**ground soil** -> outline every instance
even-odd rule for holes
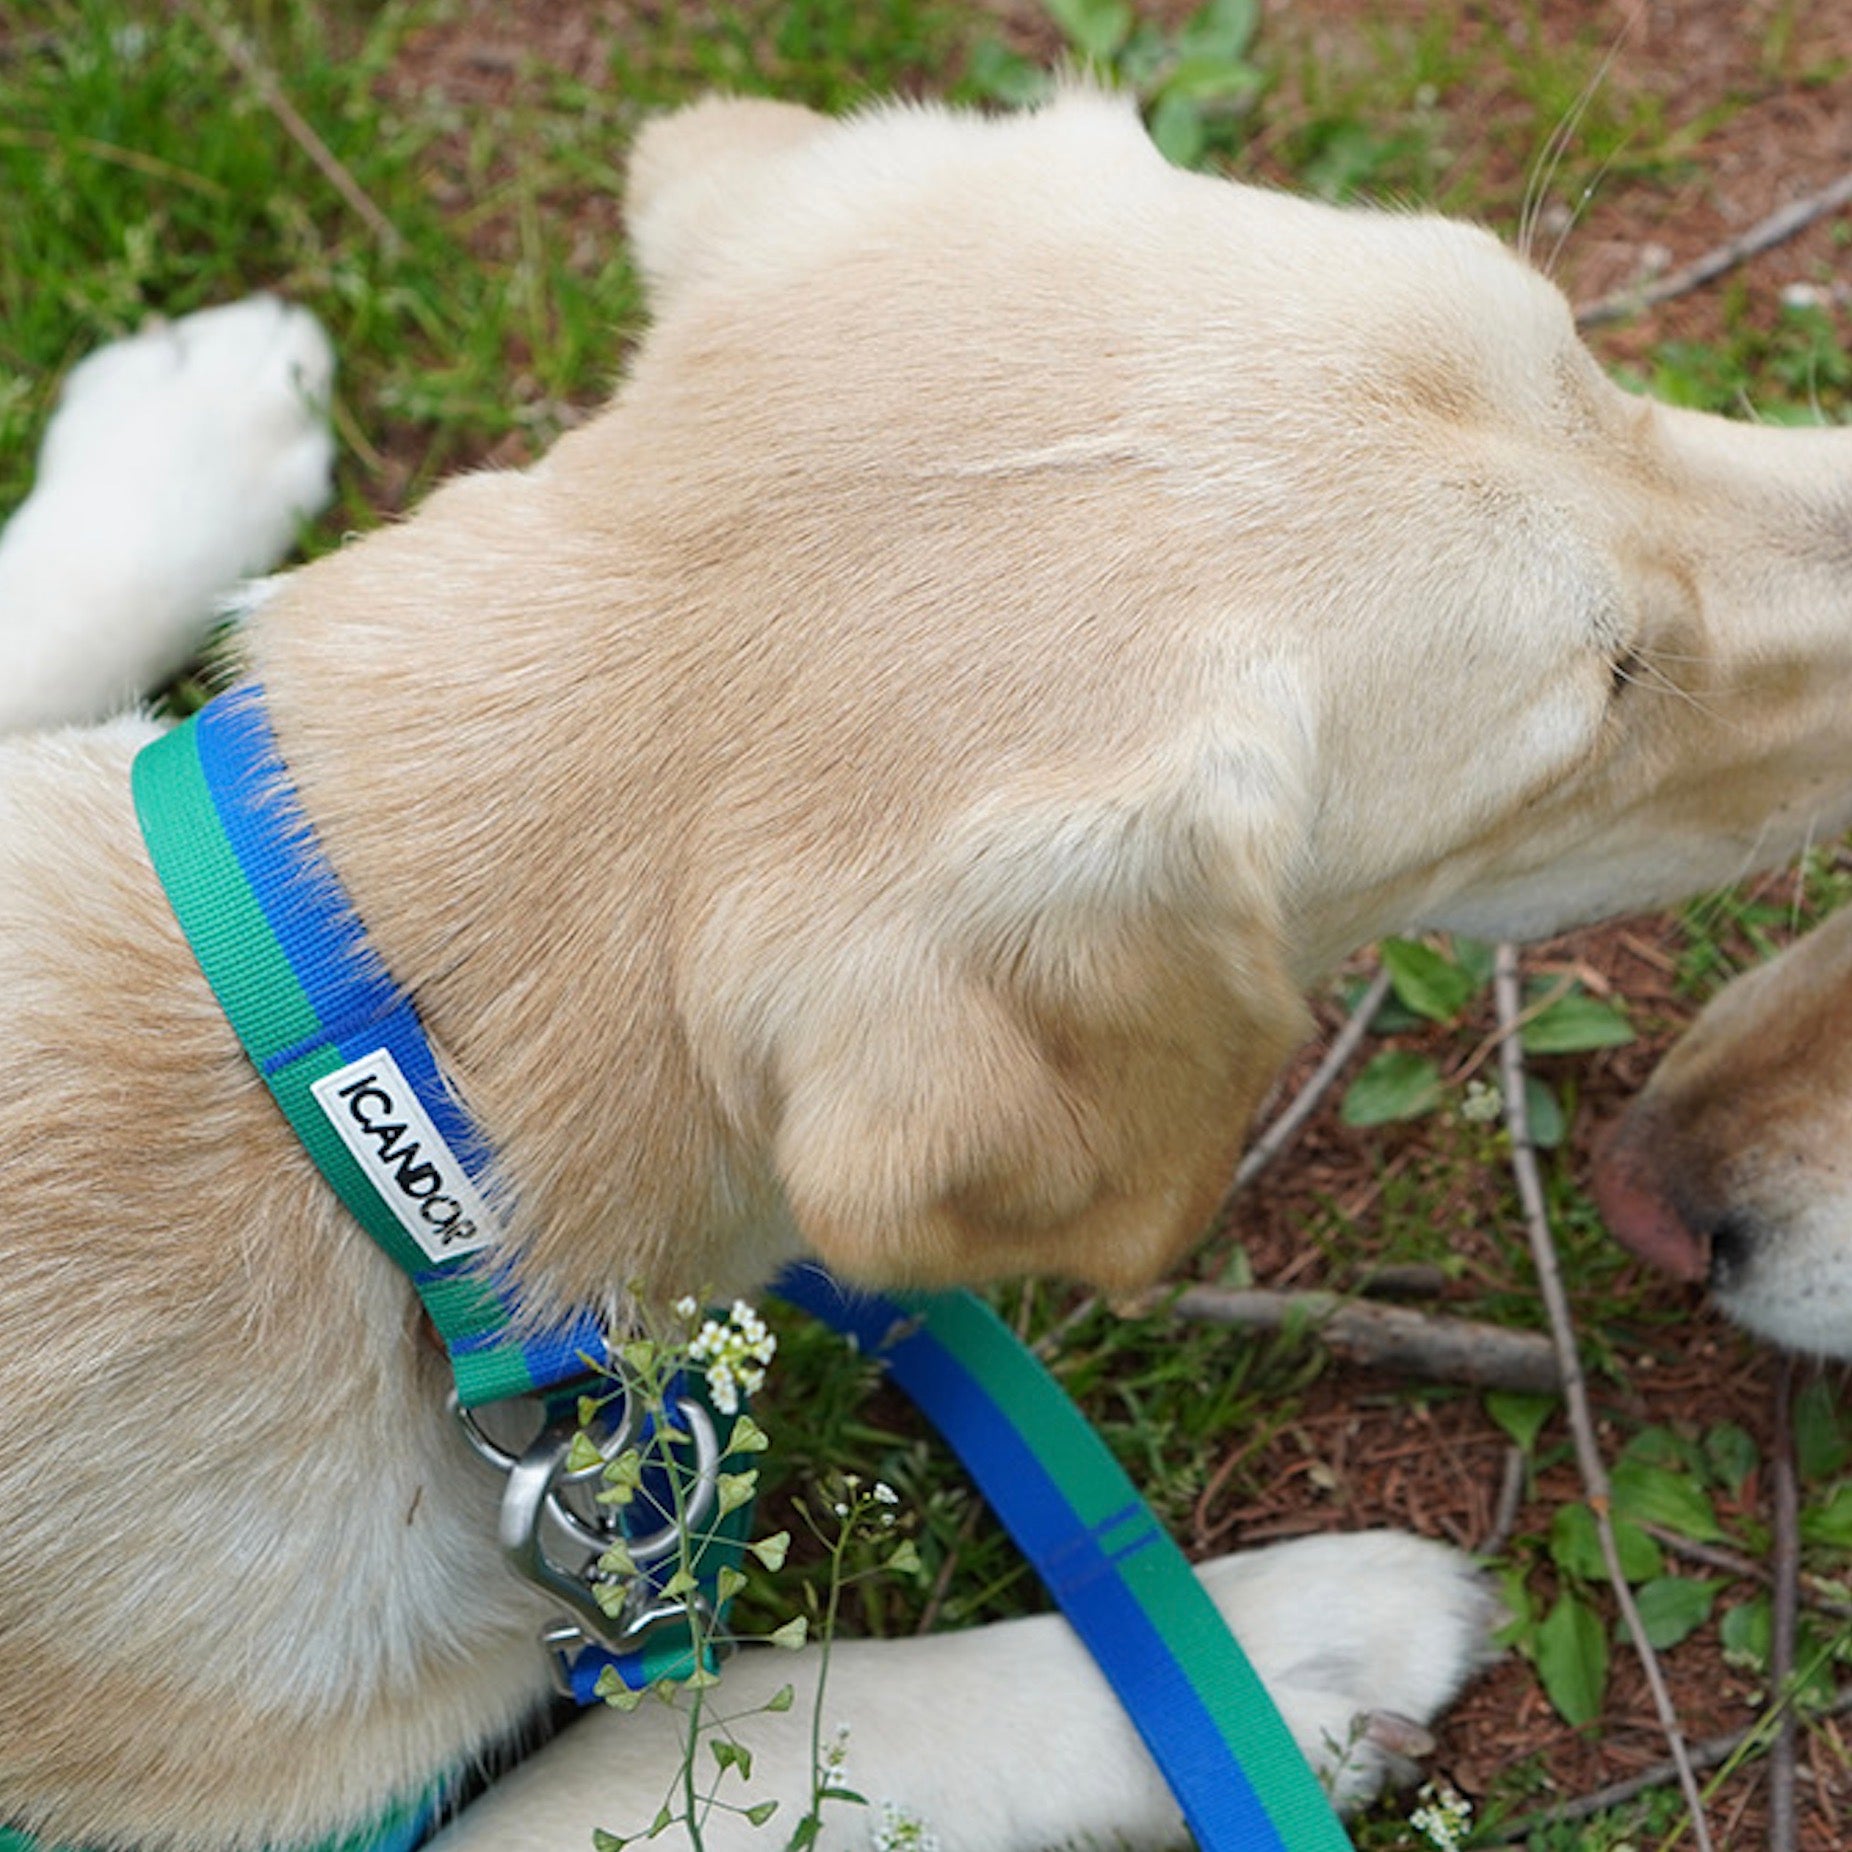
[[[1542,225],[1557,277],[1578,303],[1687,262],[1852,169],[1852,7],[1836,0],[1671,0],[1475,0],[1460,13],[1459,32],[1559,47],[1585,42],[1612,49],[1605,83],[1658,97],[1666,122],[1686,130],[1677,161],[1599,188],[1560,239],[1561,213],[1546,198]],[[1411,1400],[1403,1383],[1334,1365],[1310,1391],[1303,1416],[1258,1459],[1242,1456],[1199,1502],[1192,1543],[1199,1552],[1311,1530],[1390,1522],[1473,1546],[1489,1535],[1507,1442],[1470,1395]],[[1233,1207],[1233,1229],[1260,1284],[1351,1286],[1372,1245],[1373,1215],[1394,1183],[1433,1166],[1432,1128],[1353,1134],[1327,1108],[1285,1157]],[[1664,1751],[1638,1670],[1620,1654],[1600,1729],[1580,1735],[1556,1720],[1527,1667],[1510,1659],[1479,1682],[1444,1727],[1438,1760],[1467,1794],[1483,1794],[1502,1768],[1531,1761],[1564,1796],[1591,1790],[1658,1760]],[[601,83],[612,43],[649,33],[649,5],[459,0],[446,24],[425,34],[389,82],[477,106],[513,102],[532,60]],[[1733,1419],[1767,1445],[1774,1366],[1676,1288],[1645,1285],[1626,1375],[1600,1378],[1597,1393],[1617,1432],[1645,1419],[1693,1429]],[[1575,1064],[1579,1096],[1570,1163],[1584,1170],[1592,1131],[1639,1085],[1659,1050],[1696,1006],[1673,980],[1681,936],[1671,921],[1646,918],[1567,938],[1531,953],[1531,968],[1576,969],[1629,999],[1646,1036],[1637,1044]],[[1852,299],[1844,212],[1706,288],[1590,337],[1603,359],[1635,363],[1662,340],[1717,341],[1733,316],[1772,320],[1782,291],[1797,283]],[[1485,90],[1452,114],[1443,144],[1501,229],[1511,233],[1540,156],[1534,108],[1494,58]],[[1379,59],[1429,10],[1416,0],[1268,0],[1263,34],[1330,65]],[[1481,1288],[1522,1274],[1521,1242],[1498,1179],[1461,1174],[1430,1210],[1450,1231],[1458,1270],[1445,1299],[1468,1312]],[[1840,1852],[1852,1839],[1852,1731],[1826,1727],[1802,1746],[1799,1800],[1801,1852]],[[1667,1667],[1685,1729],[1696,1739],[1740,1726],[1751,1716],[1757,1681],[1725,1666],[1712,1633],[1676,1650]],[[1766,1844],[1766,1778],[1760,1765],[1723,1785],[1709,1816],[1721,1846]],[[1555,1465],[1531,1489],[1518,1515],[1519,1534],[1546,1532],[1552,1508],[1579,1495],[1570,1466]],[[1031,54],[1060,50],[1044,16],[1021,0],[990,0],[1002,34]],[[1248,176],[1289,182],[1284,135],[1264,130],[1240,162]],[[1305,1243],[1303,1228],[1335,1202],[1356,1231],[1342,1254]],[[602,238],[615,232],[609,198],[587,205],[588,227]],[[1293,58],[1268,117],[1293,120]],[[1455,1033],[1428,1044],[1451,1067],[1467,1046]],[[1767,1521],[1752,1479],[1739,1516]],[[1226,1263],[1228,1242],[1207,1251],[1205,1268]]]

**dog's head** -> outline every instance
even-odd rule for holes
[[[1627,1246],[1678,1278],[1708,1282],[1721,1308],[1750,1331],[1789,1348],[1852,1359],[1852,913],[1842,913],[1776,959],[1735,979],[1701,1014],[1603,1144],[1595,1172],[1595,1196],[1611,1229]]]
[[[708,103],[651,127],[636,149],[630,215],[655,317],[617,402],[524,479],[454,490],[379,546],[444,583],[460,545],[483,556],[469,615],[509,645],[505,673],[471,653],[429,737],[404,713],[368,750],[440,756],[474,687],[539,687],[528,641],[544,610],[573,718],[544,724],[578,859],[624,872],[597,887],[535,863],[556,940],[625,947],[624,998],[665,969],[659,1055],[609,1034],[609,1066],[648,1075],[678,1127],[685,1070],[715,1131],[610,1138],[637,1173],[723,1178],[714,1213],[632,1216],[661,1228],[747,1223],[776,1199],[831,1262],[858,1278],[947,1281],[1035,1269],[1123,1287],[1157,1273],[1210,1212],[1252,1109],[1303,1026],[1300,989],[1362,940],[1435,922],[1521,933],[1692,888],[1783,851],[1852,784],[1852,444],[1841,434],[1768,432],[1661,410],[1613,387],[1581,346],[1560,293],[1481,230],[1413,214],[1339,210],[1172,169],[1122,102],[1075,91],[1038,113],[994,120],[897,107],[834,123],[769,103]],[[532,1012],[533,1071],[503,1089],[536,1126],[504,1143],[518,1176],[560,1168]],[[479,958],[485,1008],[528,985]],[[406,873],[381,825],[379,889]]]

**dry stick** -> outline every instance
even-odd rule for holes
[[[1556,1258],[1535,1150],[1530,1141],[1525,1095],[1525,1071],[1520,1037],[1510,1035],[1501,1047],[1501,1068],[1514,1174],[1562,1375],[1564,1400],[1586,1496],[1596,1521],[1604,1561],[1639,1661],[1642,1665],[1684,1794],[1699,1852],[1713,1852],[1702,1800],[1670,1695],[1619,1560],[1610,1513],[1610,1484],[1596,1438],[1571,1317]],[[1500,1023],[1515,1021],[1521,1006],[1517,953],[1510,944],[1498,946],[1493,984]]]
[[[1642,1522],[1639,1527],[1670,1553],[1745,1580],[1772,1586],[1775,1577],[1768,1566],[1731,1549],[1699,1542],[1651,1522]],[[1848,1601],[1821,1578],[1803,1574],[1799,1579],[1798,1602],[1839,1620],[1852,1619],[1852,1601]]]
[[[1293,1326],[1309,1327],[1328,1348],[1354,1362],[1398,1371],[1428,1380],[1467,1383],[1521,1393],[1560,1394],[1562,1383],[1555,1350],[1545,1337],[1478,1321],[1434,1315],[1399,1306],[1356,1302],[1329,1291],[1237,1290],[1204,1285],[1187,1287],[1173,1298],[1149,1301],[1149,1310],[1168,1310],[1176,1316],[1244,1329],[1274,1331]]]
[[[1540,1828],[1581,1820],[1623,1804],[1650,1789],[1676,1780],[1679,1770],[1667,1759],[1633,1776],[1554,1807],[1538,1811],[1504,1823],[1490,1839],[1474,1842],[1497,1846],[1521,1841]],[[1689,1745],[1688,1758],[1694,1768],[1705,1771],[1727,1763],[1765,1731],[1766,1717],[1742,1729]],[[1829,1718],[1852,1713],[1852,1687],[1843,1690],[1812,1715]]]
[[[1789,203],[1741,234],[1693,262],[1650,283],[1625,287],[1576,309],[1577,326],[1586,328],[1604,324],[1695,290],[1764,251],[1797,234],[1818,219],[1852,203],[1852,172],[1848,172],[1825,188]]]
[[[1770,1687],[1779,1702],[1793,1682],[1799,1578],[1799,1505],[1792,1423],[1794,1372],[1792,1357],[1782,1356],[1776,1380],[1771,1467],[1773,1518],[1773,1585],[1771,1611]],[[1797,1735],[1793,1704],[1783,1703],[1771,1745],[1768,1841],[1770,1852],[1793,1852],[1796,1844],[1795,1772]]]
[[[294,107],[276,79],[232,28],[218,21],[199,0],[178,0],[179,9],[209,36],[221,53],[239,72],[283,128],[373,232],[387,257],[396,256],[403,247],[403,237],[305,118]]]
[[[1506,1449],[1501,1470],[1501,1486],[1489,1532],[1476,1548],[1475,1554],[1489,1562],[1502,1554],[1515,1527],[1528,1477],[1528,1462],[1522,1448],[1512,1445]]]
[[[1316,1108],[1363,1039],[1390,989],[1391,976],[1385,967],[1376,973],[1353,1012],[1337,1033],[1319,1064],[1294,1100],[1266,1129],[1242,1158],[1230,1193],[1244,1187],[1283,1151]]]

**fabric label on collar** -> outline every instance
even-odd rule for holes
[[[440,1262],[477,1251],[499,1238],[499,1229],[459,1158],[438,1132],[390,1051],[381,1047],[314,1082],[310,1090],[332,1128],[359,1164],[394,1217],[431,1260]]]

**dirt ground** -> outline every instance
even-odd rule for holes
[[[1611,46],[1610,85],[1651,94],[1679,135],[1677,161],[1600,186],[1565,232],[1559,205],[1546,204],[1538,247],[1576,303],[1680,266],[1852,169],[1852,5],[1843,0],[1478,0],[1461,13],[1460,31],[1528,44]],[[1474,1546],[1489,1534],[1507,1441],[1470,1396],[1411,1399],[1402,1383],[1335,1366],[1311,1389],[1304,1416],[1257,1462],[1237,1443],[1229,1474],[1204,1491],[1190,1541],[1200,1553],[1315,1529],[1393,1523]],[[1234,1206],[1234,1228],[1260,1285],[1350,1287],[1384,1196],[1430,1161],[1429,1128],[1347,1132],[1328,1106],[1286,1157]],[[1528,1668],[1509,1660],[1479,1682],[1444,1727],[1437,1762],[1468,1795],[1482,1794],[1500,1769],[1530,1760],[1567,1796],[1634,1774],[1664,1752],[1634,1661],[1618,1651],[1604,1725],[1580,1735],[1555,1718]],[[649,32],[650,0],[555,7],[546,0],[463,0],[390,81],[474,104],[508,102],[527,58],[603,82],[611,42]],[[1741,1422],[1767,1447],[1774,1366],[1672,1287],[1648,1287],[1626,1378],[1601,1378],[1596,1395],[1616,1424]],[[1672,982],[1678,932],[1664,919],[1638,919],[1562,940],[1529,953],[1529,968],[1579,969],[1626,998],[1646,1036],[1636,1045],[1578,1060],[1571,1162],[1584,1174],[1592,1131],[1634,1090],[1693,1005]],[[1851,215],[1842,211],[1707,288],[1589,337],[1604,360],[1635,363],[1662,340],[1717,341],[1731,301],[1754,322],[1772,320],[1783,290],[1800,283],[1852,306]],[[1510,83],[1493,82],[1445,131],[1445,154],[1514,225],[1538,156],[1533,105]],[[1522,1232],[1502,1215],[1502,1179],[1464,1175],[1429,1212],[1448,1228],[1458,1267],[1444,1300],[1465,1313],[1485,1287],[1522,1276]],[[1268,0],[1263,35],[1332,66],[1380,57],[1384,25],[1413,27],[1428,9],[1413,0]],[[1712,1632],[1670,1654],[1666,1667],[1685,1727],[1694,1739],[1740,1727],[1751,1716],[1757,1681],[1725,1666]],[[1852,1840],[1852,1728],[1803,1746],[1799,1798],[1802,1852],[1841,1852]],[[1710,1812],[1718,1843],[1736,1848],[1766,1844],[1766,1778],[1759,1765],[1725,1783]],[[1002,32],[1022,50],[1048,55],[1059,45],[1041,14],[1016,0],[991,0]],[[1519,1512],[1518,1532],[1543,1533],[1554,1506],[1578,1496],[1571,1467],[1547,1470]],[[1302,1226],[1328,1203],[1340,1204],[1360,1232],[1340,1264],[1303,1240]],[[1284,145],[1264,130],[1242,159],[1247,176],[1289,182]],[[1452,1067],[1464,1045],[1456,1033],[1427,1044]],[[1756,1519],[1763,1488],[1752,1478],[1738,1514]],[[1291,120],[1291,75],[1269,112]],[[1236,1481],[1266,1495],[1228,1496]]]

